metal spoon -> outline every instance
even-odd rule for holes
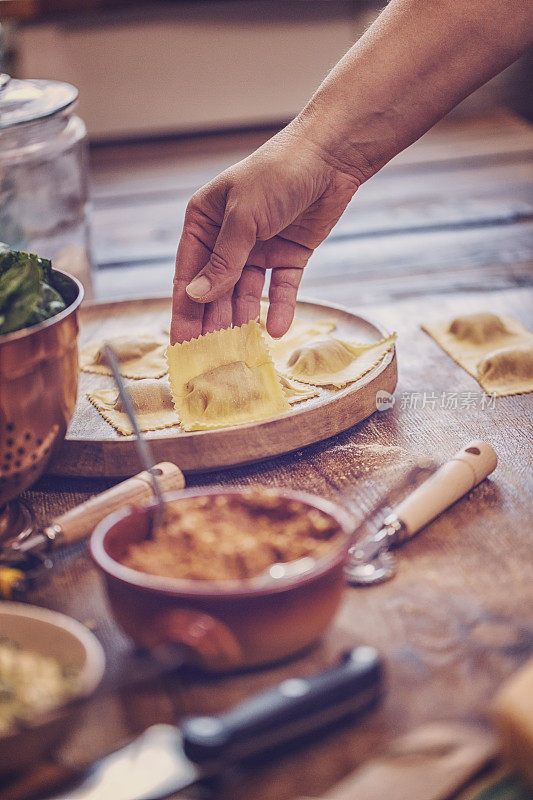
[[[135,443],[140,462],[143,467],[149,474],[156,503],[151,516],[151,524],[146,538],[151,538],[156,527],[163,523],[165,516],[165,504],[157,476],[162,473],[156,468],[156,464],[148,442],[140,430],[132,401],[120,371],[119,360],[112,346],[106,342],[103,347],[105,357],[114,379],[125,411],[132,426],[135,436]]]

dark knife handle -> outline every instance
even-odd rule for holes
[[[356,648],[343,656],[340,663],[335,668],[310,677],[286,679],[276,687],[259,694],[221,715],[189,718],[182,723],[183,747],[188,758],[198,764],[205,766],[222,761],[226,763],[237,762],[270,750],[282,744],[290,742],[370,707],[379,698],[383,669],[377,651],[367,646]]]

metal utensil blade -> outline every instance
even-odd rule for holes
[[[360,646],[342,655],[335,666],[312,676],[283,681],[275,687],[259,693],[220,715],[186,718],[179,729],[168,725],[155,725],[123,749],[102,759],[74,791],[55,796],[52,800],[158,800],[188,787],[200,779],[220,774],[229,766],[244,762],[254,756],[271,753],[272,749],[292,743],[301,743],[303,737],[321,730],[328,726],[370,710],[381,694],[383,667],[378,654],[372,647]]]
[[[77,787],[58,795],[53,796],[48,800],[158,800],[187,787],[196,782],[201,776],[199,769],[185,756],[182,746],[182,738],[179,729],[172,725],[153,725],[132,742],[119,750],[101,759]]]
[[[146,439],[142,434],[138,423],[134,407],[125,383],[120,372],[119,362],[116,353],[107,341],[104,345],[105,357],[114,379],[125,411],[132,426],[135,436],[135,444],[140,461],[144,469],[150,474],[154,495],[157,501],[157,505],[152,522],[154,528],[156,522],[160,522],[164,515],[164,502],[157,478],[156,463]]]

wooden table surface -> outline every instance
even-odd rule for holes
[[[533,651],[532,458],[531,394],[490,400],[471,377],[459,367],[419,328],[423,321],[480,310],[510,313],[532,329],[532,231],[531,159],[533,132],[521,121],[501,116],[478,121],[445,122],[362,189],[329,241],[317,253],[304,281],[304,294],[345,304],[398,331],[399,381],[394,408],[377,414],[341,435],[290,455],[247,467],[190,478],[189,484],[262,484],[302,488],[349,504],[355,516],[363,516],[408,466],[425,455],[442,462],[472,438],[484,438],[496,448],[500,462],[494,475],[401,549],[399,573],[391,582],[370,588],[347,588],[343,605],[327,635],[312,650],[284,664],[244,674],[210,678],[190,672],[157,681],[141,690],[126,690],[111,701],[92,704],[69,743],[65,754],[72,760],[97,757],[153,722],[174,720],[185,714],[217,712],[288,676],[303,674],[333,664],[342,650],[363,643],[377,647],[387,668],[387,691],[382,705],[362,722],[324,736],[304,750],[284,756],[218,788],[213,796],[225,800],[293,800],[301,796],[320,797],[396,736],[428,720],[467,720],[486,724],[494,689]],[[117,296],[134,283],[134,293],[161,291],[169,279],[179,215],[186,195],[239,151],[236,144],[220,155],[211,141],[212,152],[162,147],[159,154],[139,146],[138,168],[131,170],[131,152],[97,151],[94,157],[95,246],[101,263],[115,263],[130,230],[134,243],[124,247],[130,267],[101,269],[96,286],[101,296]],[[112,672],[117,674],[130,645],[109,615],[102,586],[82,544],[59,557],[52,582],[30,598],[90,624],[104,645]],[[76,479],[43,478],[26,496],[43,520],[106,487],[107,483]],[[145,257],[154,244],[158,245],[157,259]]]

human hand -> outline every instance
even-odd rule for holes
[[[272,269],[266,330],[274,337],[283,336],[292,322],[297,292],[303,269],[314,250],[327,236],[340,217],[361,181],[355,176],[332,165],[331,161],[314,143],[299,135],[289,126],[248,157],[225,171],[198,191],[189,202],[177,254],[173,293],[171,343],[181,342],[218,329],[243,324],[258,317],[266,269]]]

